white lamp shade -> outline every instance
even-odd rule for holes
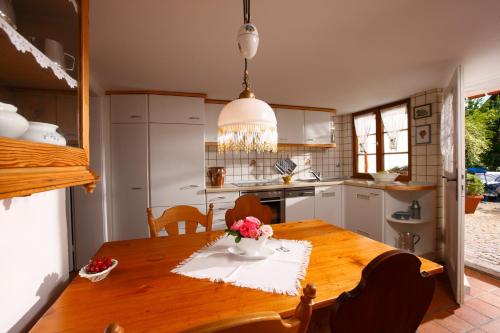
[[[218,121],[218,149],[220,152],[225,151],[256,151],[260,152],[265,151],[277,151],[277,121],[273,110],[268,104],[261,100],[253,98],[240,98],[229,103],[224,107],[219,116]]]
[[[256,27],[253,24],[249,23],[248,24],[244,24],[239,28],[237,37],[238,47],[241,54],[247,59],[252,59],[256,54],[258,49],[259,41],[259,35]]]

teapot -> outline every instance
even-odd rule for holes
[[[396,237],[396,247],[405,250],[412,252],[414,252],[415,248],[415,246],[421,239],[420,235],[416,234],[413,234],[409,232],[402,232],[398,234],[398,237]]]

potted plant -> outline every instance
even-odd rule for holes
[[[237,221],[228,229],[226,229],[227,234],[235,237],[235,242],[238,248],[246,254],[249,255],[256,255],[265,244],[268,238],[270,238],[273,234],[272,226],[263,224],[259,219],[250,216],[242,220]]]
[[[481,181],[476,175],[472,174],[467,174],[466,181],[466,189],[465,212],[467,214],[473,214],[475,211],[480,201],[482,201],[484,197],[484,185]]]

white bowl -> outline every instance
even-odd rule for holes
[[[17,138],[24,134],[28,128],[28,121],[22,116],[17,113],[17,109],[15,106],[5,103],[0,102],[0,136],[4,137],[13,138]]]
[[[102,280],[107,277],[111,270],[115,268],[117,266],[118,262],[116,259],[112,259],[112,265],[106,269],[98,273],[87,273],[85,269],[88,265],[85,266],[80,269],[79,274],[80,277],[86,278],[93,282],[97,282]]]
[[[377,182],[392,182],[400,175],[397,173],[370,173],[370,174],[374,179]]]

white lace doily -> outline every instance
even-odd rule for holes
[[[23,53],[27,52],[31,53],[34,57],[37,63],[43,68],[50,68],[54,74],[58,79],[64,79],[67,83],[70,88],[77,88],[77,81],[69,75],[60,67],[52,61],[43,53],[34,46],[20,34],[11,26],[3,19],[0,16],[0,28],[6,33],[9,38],[10,42],[15,46],[17,50]]]

